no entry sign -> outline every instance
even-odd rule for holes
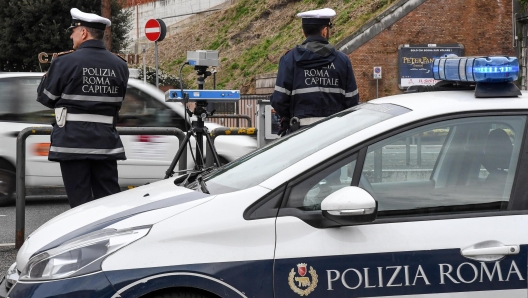
[[[146,24],[145,27],[145,35],[149,41],[161,41],[165,38],[166,32],[166,27],[164,22],[160,19],[149,19]]]

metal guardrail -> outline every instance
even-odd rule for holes
[[[206,118],[217,119],[224,119],[222,118],[229,119],[237,119],[237,124],[235,125],[239,126],[239,119],[246,119],[248,123],[247,127],[252,127],[252,120],[250,116],[248,115],[234,115],[216,114],[218,115],[209,116]]]
[[[214,142],[217,137],[223,135],[256,135],[257,133],[257,129],[253,127],[244,128],[234,127],[220,127],[212,130],[210,133],[211,140],[214,146]],[[206,166],[208,167],[213,166],[214,162],[213,156],[209,154],[207,155],[206,156]]]
[[[25,201],[26,197],[25,178],[26,154],[26,144],[25,140],[32,135],[50,135],[52,131],[52,127],[28,127],[21,131],[17,136],[16,181],[16,224],[15,247],[17,250],[23,245],[25,238]],[[117,130],[120,135],[175,135],[179,140],[180,145],[185,137],[185,133],[179,129],[175,128],[159,127],[117,127]],[[183,150],[179,167],[180,170],[185,170],[187,166],[187,150]]]

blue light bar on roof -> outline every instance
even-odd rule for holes
[[[433,62],[433,75],[436,80],[458,81],[467,82],[509,82],[517,80],[519,73],[519,64],[516,57],[494,56],[496,57],[455,57],[435,58]]]

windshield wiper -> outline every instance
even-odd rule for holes
[[[201,174],[196,177],[196,182],[197,180],[200,186],[200,189],[203,193],[210,194],[207,187],[202,175]]]
[[[193,171],[179,177],[178,177],[174,180],[174,184],[180,186],[186,187],[188,188],[192,188],[193,184],[197,181],[200,183],[200,186],[206,184],[203,180],[203,176],[210,173],[211,172],[217,168],[211,167],[207,168],[205,168],[199,171]],[[199,176],[202,181],[201,183],[197,180]],[[208,194],[209,193],[207,190],[207,186],[205,188]]]

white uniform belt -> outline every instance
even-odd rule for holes
[[[311,117],[309,118],[304,118],[300,119],[300,126],[307,126],[312,124],[322,119],[324,119],[324,117]]]
[[[67,122],[68,121],[77,121],[92,122],[109,124],[113,124],[113,118],[112,116],[108,116],[91,114],[74,114],[68,113],[66,117]]]

